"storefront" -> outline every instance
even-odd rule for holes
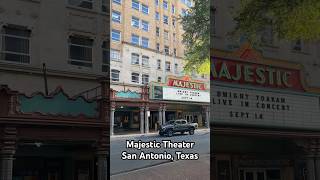
[[[65,179],[82,180],[98,180],[107,179],[108,159],[108,145],[109,133],[106,109],[109,109],[107,98],[108,94],[102,94],[102,98],[93,100],[88,100],[80,96],[71,98],[60,88],[46,97],[42,93],[36,92],[29,96],[23,94],[12,90],[5,86],[0,86],[0,101],[1,105],[0,116],[0,179],[6,179],[21,180],[25,179],[40,180],[61,180]],[[104,81],[100,88],[105,90],[106,84]]]
[[[196,81],[187,76],[181,77],[168,76],[166,83],[158,83],[152,82],[147,86],[142,87],[140,91],[119,91],[111,90],[111,125],[113,134],[144,133],[154,132],[157,131],[159,126],[169,120],[180,119],[185,119],[192,123],[198,123],[199,128],[208,128],[209,110],[209,105],[210,97],[207,82]]]
[[[307,87],[304,81],[301,65],[288,63],[284,61],[265,59],[252,49],[242,49],[242,53],[230,53],[217,51],[212,58],[211,105],[212,118],[211,123],[212,129],[211,133],[213,141],[212,147],[215,154],[213,158],[215,162],[213,165],[216,176],[214,178],[218,180],[312,180],[320,179],[320,161],[318,157],[319,150],[320,124],[319,120],[320,110],[319,102],[320,94],[319,89]]]

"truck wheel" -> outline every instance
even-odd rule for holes
[[[168,130],[167,132],[167,136],[170,137],[174,136],[173,135],[173,130]]]
[[[193,135],[194,133],[194,129],[190,129],[189,132],[190,135]]]

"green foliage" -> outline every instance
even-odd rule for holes
[[[190,72],[196,69],[198,73],[209,74],[210,72],[209,54],[210,42],[210,30],[209,32],[210,23],[209,0],[194,0],[193,2],[194,6],[188,10],[187,16],[180,17],[181,23],[185,32],[184,31],[183,37],[183,41],[186,50],[185,55],[186,64],[184,68],[186,72]]]
[[[251,43],[255,44],[260,43],[260,32],[271,26],[273,35],[280,40],[297,41],[295,40],[312,41],[316,41],[320,39],[320,0],[275,0],[271,1],[261,0],[241,0],[241,4],[240,9],[237,13],[236,17],[234,18],[236,22],[236,28],[233,34],[237,36],[244,35]]]

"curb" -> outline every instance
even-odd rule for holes
[[[158,132],[151,132],[153,133],[143,134],[130,134],[120,135],[116,135],[110,136],[110,140],[114,140],[123,138],[134,137],[146,137],[151,136],[158,135]],[[198,129],[195,131],[200,132],[210,132],[210,131],[209,127],[208,129]]]

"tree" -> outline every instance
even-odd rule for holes
[[[210,24],[210,15],[209,8],[210,0],[193,0],[193,6],[187,11],[186,15],[180,17],[181,23],[184,30],[183,38],[183,42],[185,46],[186,51],[185,52],[185,59],[187,63],[184,68],[186,72],[190,72],[196,69],[198,73],[210,74],[210,62],[209,58],[210,50],[209,51],[210,45],[210,30],[209,32]]]
[[[263,0],[240,0],[241,2],[240,8],[235,17],[236,25],[235,31],[231,33],[235,36],[244,36],[253,44],[261,43],[259,35],[262,31],[269,27],[272,29],[272,33],[277,39],[282,40],[295,41],[299,40],[308,41],[316,41],[320,39],[320,0],[275,0],[271,1]]]

